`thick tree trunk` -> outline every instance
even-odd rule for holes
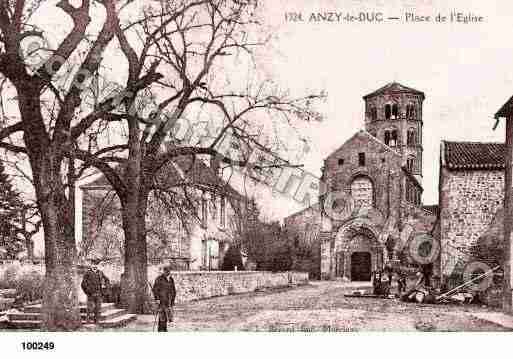
[[[62,145],[52,143],[45,128],[42,118],[39,97],[39,89],[28,82],[20,82],[17,87],[20,111],[24,127],[24,139],[31,167],[38,206],[41,214],[44,233],[45,255],[45,277],[42,316],[42,329],[49,331],[69,331],[78,329],[81,324],[78,302],[78,282],[75,265],[76,257],[76,251],[74,231],[74,221],[70,205],[65,196],[65,187],[62,180],[61,168],[63,160]]]
[[[44,288],[42,319],[42,328],[49,331],[65,331],[76,330],[81,324],[77,291],[78,281],[75,264],[76,258],[76,250],[74,234],[74,223],[69,204],[64,195],[64,187],[60,182],[57,175],[51,171],[43,171],[36,176],[36,191],[38,195],[38,202],[42,217],[45,236],[45,264],[46,270]]]
[[[122,211],[123,225],[125,237],[125,250],[124,277],[122,291],[122,299],[123,303],[128,309],[130,313],[143,314],[152,312],[150,301],[150,285],[148,281],[147,270],[147,254],[146,231],[145,216],[148,198],[148,193],[144,190],[143,193],[136,193],[128,195],[125,201],[121,201],[123,205]]]

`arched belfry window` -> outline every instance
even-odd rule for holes
[[[385,107],[385,118],[386,120],[390,120],[391,118],[392,113],[392,109],[390,104],[386,104]]]
[[[409,128],[407,134],[407,145],[410,146],[415,146],[416,144],[416,138],[415,129],[411,128]]]
[[[395,103],[393,104],[386,104],[385,107],[385,119],[388,120],[394,120],[399,118],[399,105]]]
[[[408,119],[415,119],[416,117],[416,110],[414,105],[412,104],[408,104],[406,108],[406,115]]]
[[[398,119],[399,115],[399,108],[398,104],[393,104],[392,107],[392,114],[391,119],[396,120],[394,119]]]
[[[398,131],[395,129],[386,129],[384,133],[384,143],[389,146],[392,147],[396,147],[398,144]]]
[[[411,156],[407,158],[407,162],[406,164],[407,170],[411,173],[413,173],[415,170],[415,158],[412,156]]]
[[[356,207],[367,208],[373,208],[373,200],[374,196],[373,187],[372,181],[366,176],[358,176],[352,181],[351,186],[351,195],[354,201]]]

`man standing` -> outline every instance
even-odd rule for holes
[[[163,267],[163,273],[156,278],[153,288],[154,297],[158,302],[158,331],[167,331],[167,321],[171,322],[173,320],[172,315],[172,307],[174,306],[176,291],[174,281],[171,275],[171,265],[167,265]]]
[[[98,324],[100,314],[103,296],[109,284],[109,279],[105,275],[98,267],[99,260],[94,259],[90,261],[90,265],[83,278],[81,285],[82,289],[87,297],[87,313],[86,320],[88,323],[91,319],[91,314],[94,313],[94,323]]]

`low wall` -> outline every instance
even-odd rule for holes
[[[283,272],[243,271],[178,271],[172,273],[177,291],[177,303],[204,298],[252,292],[263,289],[284,287],[290,285],[294,285],[307,284],[309,279],[308,273],[298,272]],[[44,267],[31,265],[17,266],[10,265],[8,266],[0,266],[0,279],[3,275],[4,270],[8,267],[15,273],[17,277],[24,273],[36,271],[44,275]],[[118,266],[100,265],[100,269],[105,273],[112,283],[119,283],[121,273],[124,269]],[[161,271],[158,266],[148,266],[148,281],[152,284]],[[79,271],[76,285],[78,289],[79,302],[86,302],[86,297],[79,285],[82,279],[81,271]]]
[[[216,272],[192,272],[174,272],[172,273],[177,291],[177,303],[199,299],[234,294],[246,293],[269,288],[278,288],[290,285],[298,285],[308,283],[308,273],[290,272],[280,272],[276,273],[268,272],[249,271],[227,272],[222,271]]]

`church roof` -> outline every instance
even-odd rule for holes
[[[364,129],[360,129],[360,130],[356,132],[347,140],[340,146],[335,150],[330,153],[326,158],[330,157],[339,151],[348,143],[354,139],[358,136],[364,136],[370,140],[384,147],[392,153],[400,157],[401,155],[393,148],[387,145]]]
[[[200,159],[193,160],[192,156],[180,156],[173,159],[173,163],[170,162],[163,167],[156,176],[161,186],[172,187],[177,187],[186,183],[190,183],[196,186],[210,188],[215,191],[222,190],[231,196],[242,197],[238,192],[221,178],[209,167]],[[85,184],[80,186],[81,189],[93,189],[110,188],[111,186],[108,180],[103,175],[91,183]]]
[[[442,150],[441,148],[442,164],[451,169],[501,169],[505,168],[505,143],[462,142],[442,141]]]
[[[426,95],[421,91],[405,86],[396,82],[391,82],[375,91],[364,96],[363,99],[367,99],[367,98],[382,94],[393,93],[414,93],[420,95],[421,95],[423,99]]]

